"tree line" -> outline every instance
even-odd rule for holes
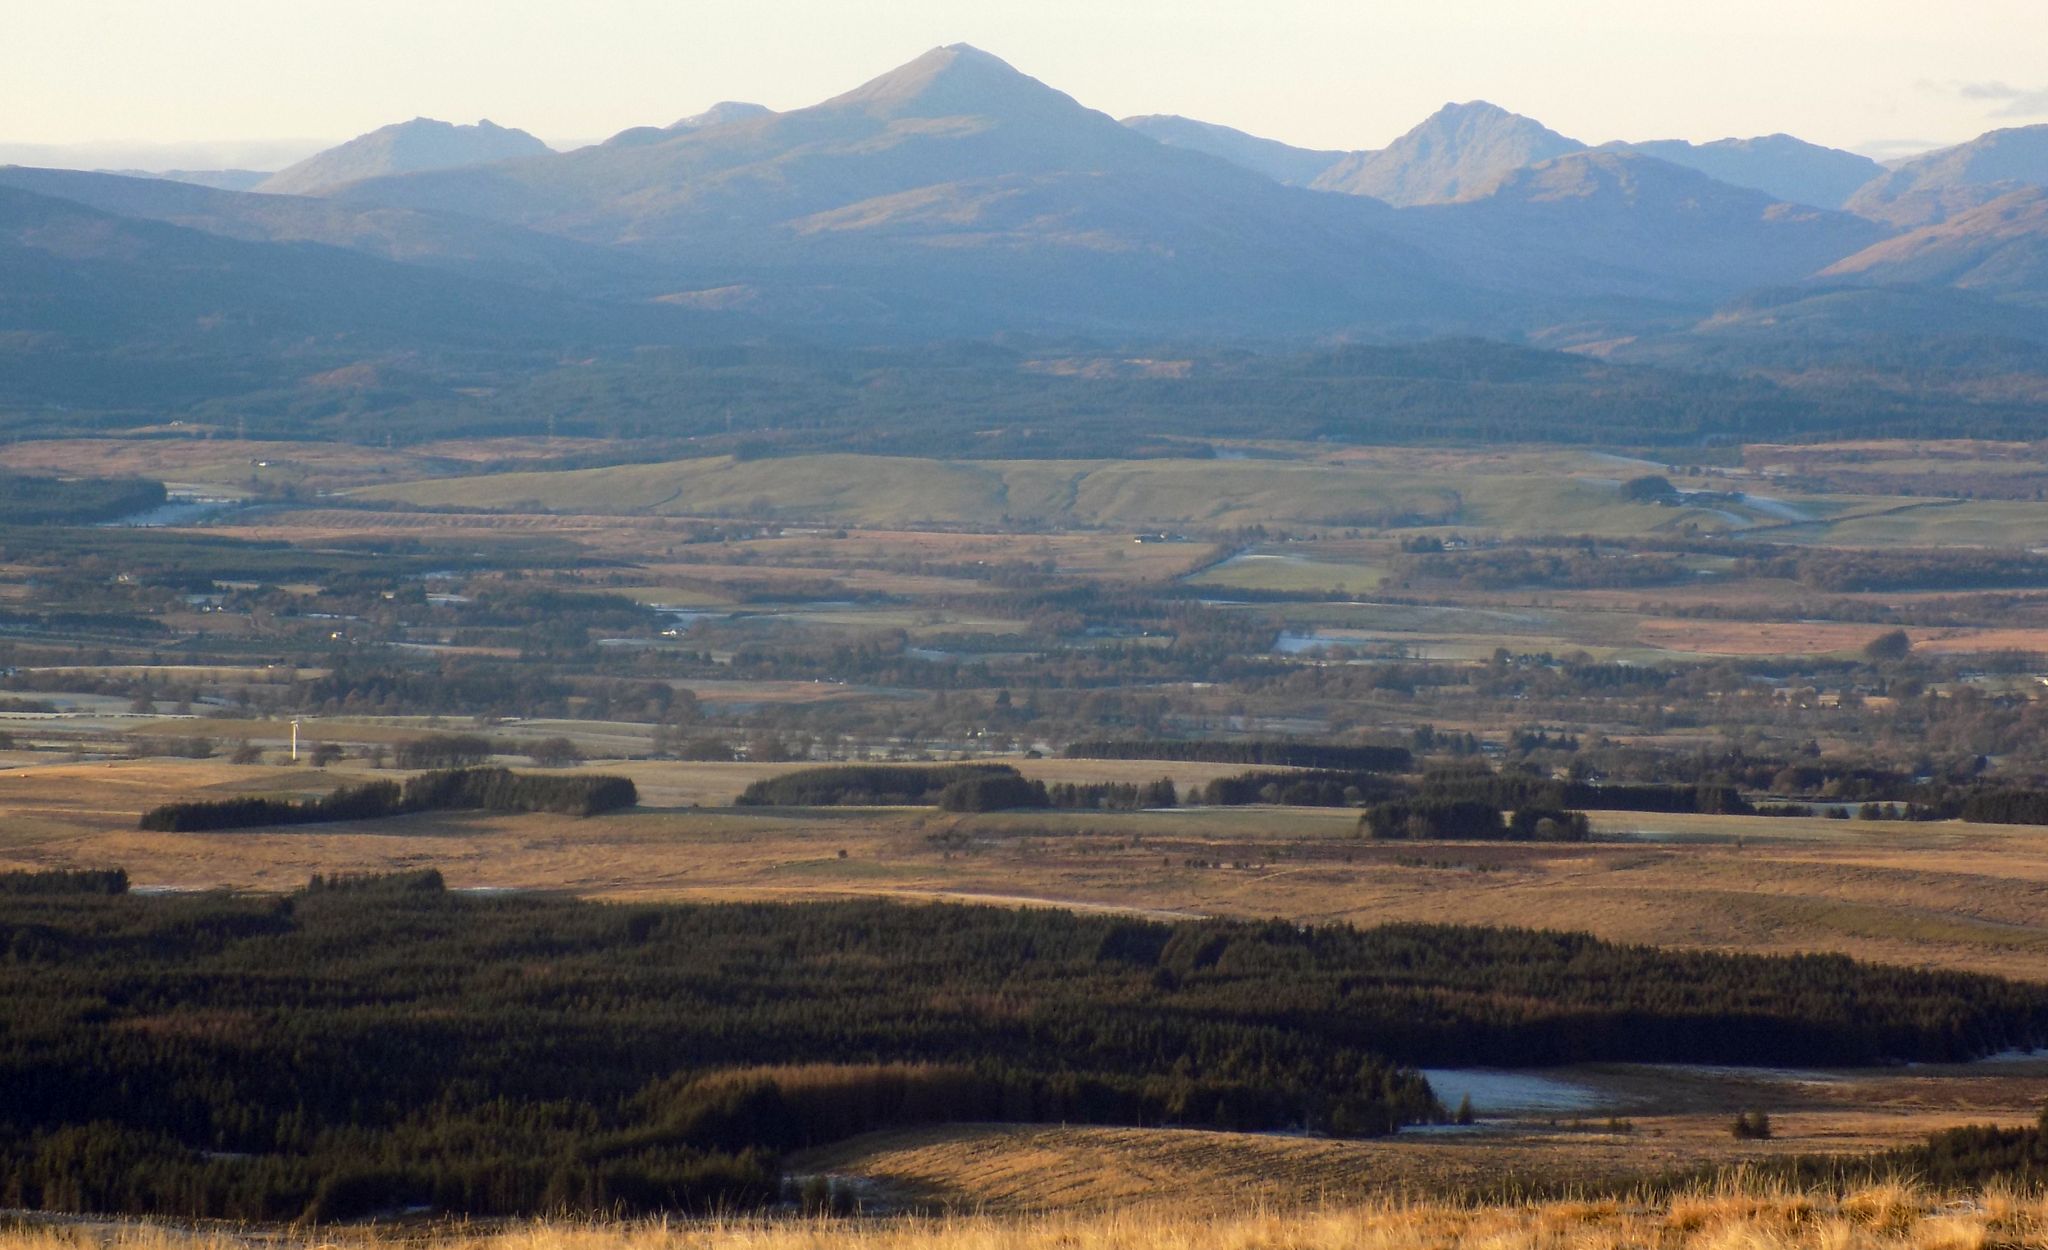
[[[195,800],[165,803],[142,813],[138,827],[147,831],[190,832],[377,819],[434,810],[481,810],[500,813],[547,812],[587,817],[636,805],[637,789],[629,778],[601,775],[541,776],[516,774],[500,767],[430,771],[403,782],[381,781],[342,787],[324,796],[304,801],[251,796],[209,801]]]
[[[996,764],[902,765],[855,764],[802,769],[751,782],[735,800],[739,806],[908,806],[937,804],[940,795],[955,784],[983,778],[1022,778],[1012,766]]]

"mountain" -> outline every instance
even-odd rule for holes
[[[873,317],[905,331],[959,333],[1048,326],[1276,334],[1340,326],[1368,318],[1427,323],[1473,298],[1459,280],[1386,232],[1384,205],[1287,188],[1214,157],[1157,143],[973,47],[940,47],[861,87],[812,107],[689,131],[649,144],[597,147],[483,167],[371,179],[333,192],[342,202],[461,213],[631,250],[679,275],[670,299],[697,307],[740,307],[804,318]]]
[[[1640,153],[1609,149],[1575,153],[1502,174],[1492,186],[1454,203],[1405,210],[1397,219],[1409,238],[1426,243],[1503,286],[1565,299],[1639,300],[1662,305],[1714,302],[1750,288],[1796,282],[1884,237],[1884,227],[1849,214],[1783,202]]]
[[[328,199],[225,191],[148,176],[129,176],[8,166],[0,168],[0,185],[74,202],[121,217],[167,223],[246,242],[318,243],[382,258],[541,288],[596,292],[631,288],[637,269],[629,258],[564,239],[487,222],[405,210],[351,205]]]
[[[1121,124],[1158,142],[1211,155],[1256,172],[1284,185],[1305,187],[1340,160],[1354,153],[1304,149],[1223,126],[1173,115],[1148,115],[1125,118]]]
[[[1820,276],[1876,285],[1935,285],[1959,288],[1997,296],[2021,297],[2048,307],[2048,190],[2028,186],[1929,226],[1883,241],[1832,265]]]
[[[260,183],[255,189],[272,194],[313,194],[367,178],[485,164],[550,152],[543,142],[524,131],[500,127],[486,120],[469,127],[423,118],[378,129],[296,163]]]
[[[723,101],[698,114],[678,120],[666,127],[645,126],[630,128],[611,137],[601,146],[614,147],[640,146],[663,141],[680,133],[704,129],[771,115],[773,111],[762,105],[735,101]]]
[[[1587,145],[1554,132],[1532,120],[1481,101],[1447,105],[1381,151],[1351,154],[1326,170],[1312,184],[1316,189],[1373,197],[1397,206],[1448,203],[1485,192],[1510,171],[1584,149]]]
[[[1991,131],[1970,142],[1918,156],[1873,179],[1844,205],[1851,211],[1905,228],[1930,225],[1986,204],[2024,186],[2048,186],[2048,124]]]
[[[1731,185],[1761,191],[1779,200],[1839,210],[1857,190],[1886,172],[1878,163],[1864,156],[1809,143],[1784,133],[1745,139],[1729,138],[1698,145],[1680,139],[1614,145],[1694,170]]]

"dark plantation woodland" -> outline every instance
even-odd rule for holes
[[[612,906],[541,897],[462,897],[431,874],[319,879],[290,897],[138,897],[86,876],[6,879],[0,993],[9,1027],[0,1037],[0,1194],[13,1206],[256,1219],[345,1218],[418,1204],[481,1215],[557,1210],[714,1209],[772,1200],[781,1153],[889,1124],[1006,1120],[1382,1133],[1447,1114],[1407,1065],[1544,1065],[1593,1060],[1835,1065],[1967,1058],[2048,1037],[2048,995],[1989,977],[1904,971],[1832,957],[1768,958],[1667,953],[1558,934],[1419,926],[1362,929],[1234,922],[1166,924],[1055,912],[883,904]]]
[[[548,812],[575,816],[590,816],[632,806],[638,799],[631,779],[603,775],[525,776],[500,768],[466,768],[423,773],[401,783],[385,781],[340,788],[319,799],[303,802],[253,797],[210,801],[184,801],[154,807],[140,817],[140,829],[167,832],[189,832],[376,819],[429,811]]]
[[[150,511],[165,504],[168,494],[162,482],[133,479],[110,479],[74,481],[0,471],[0,525],[68,525],[91,524]]]

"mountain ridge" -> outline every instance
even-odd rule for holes
[[[1355,154],[1347,151],[1305,149],[1229,127],[1169,114],[1155,114],[1122,118],[1124,126],[1157,141],[1218,157],[1289,186],[1306,187],[1340,160]]]
[[[1784,201],[1841,210],[1856,192],[1886,172],[1882,166],[1867,157],[1814,144],[1783,133],[1747,138],[1729,138],[1698,144],[1683,140],[1655,140],[1602,146],[1621,147],[1691,168],[1732,185],[1758,190]]]

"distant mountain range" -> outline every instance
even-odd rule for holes
[[[249,351],[338,353],[404,338],[470,348],[492,334],[619,348],[779,336],[841,344],[896,344],[1023,334],[1134,343],[1267,344],[1473,335],[1705,367],[1751,368],[1815,342],[1832,354],[1920,352],[1947,335],[2038,343],[2048,292],[2048,126],[2005,130],[1889,169],[1782,134],[1701,144],[1662,140],[1594,147],[1486,102],[1451,103],[1378,152],[1312,151],[1178,116],[1108,117],[978,49],[956,44],[926,54],[848,93],[787,113],[738,102],[564,153],[517,129],[416,120],[377,130],[254,183],[233,171],[151,178],[0,168],[10,225],[0,237],[0,276],[29,275],[0,304],[17,348],[40,332],[145,358],[168,343],[239,343]]]

